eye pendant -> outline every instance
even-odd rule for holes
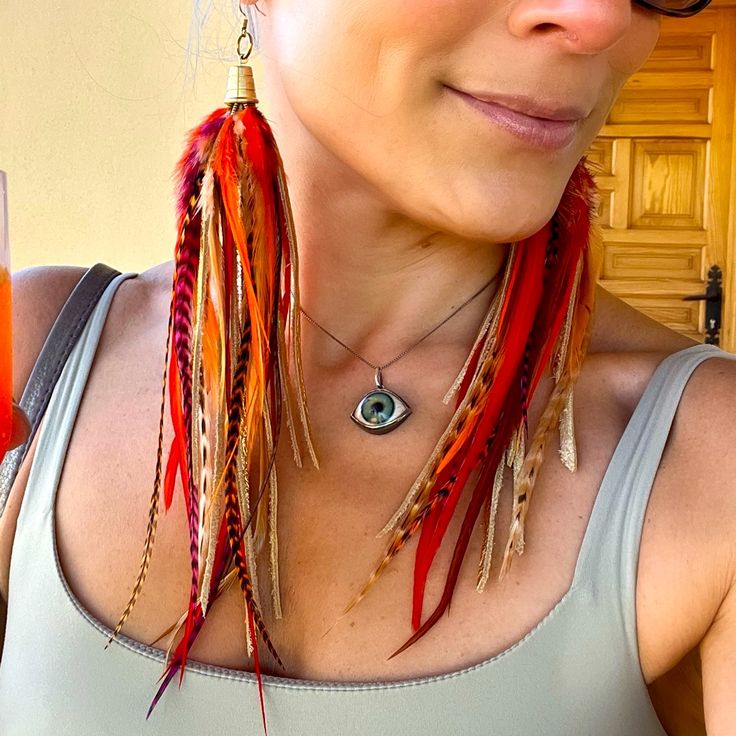
[[[381,368],[377,368],[375,375],[376,388],[365,394],[359,402],[351,416],[354,422],[368,433],[375,434],[384,434],[398,427],[411,413],[411,409],[405,400],[395,393],[383,386]]]

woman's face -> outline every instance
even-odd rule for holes
[[[533,233],[552,216],[573,169],[599,131],[623,84],[642,64],[658,40],[659,16],[624,0],[260,0],[261,51],[269,74],[277,74],[281,91],[275,104],[287,106],[310,138],[356,180],[384,199],[389,209],[431,227],[472,239],[508,242]],[[477,110],[452,88],[501,99],[506,105],[537,104],[540,116],[580,117],[568,140],[550,145],[519,137]]]

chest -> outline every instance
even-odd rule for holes
[[[482,595],[474,590],[485,529],[476,526],[452,601],[450,616],[444,616],[427,636],[396,658],[386,660],[411,634],[410,617],[415,539],[406,546],[357,607],[340,616],[381,558],[388,539],[376,537],[403,498],[451,416],[452,408],[439,401],[447,387],[416,377],[395,389],[409,398],[413,385],[413,414],[400,430],[385,436],[368,436],[348,419],[355,402],[365,390],[365,376],[352,376],[341,382],[307,368],[306,382],[321,469],[294,467],[286,432],[277,457],[279,582],[284,618],[275,619],[267,602],[272,595],[267,548],[258,555],[257,575],[267,626],[289,670],[286,674],[297,678],[340,680],[401,679],[452,671],[485,660],[509,648],[543,620],[570,588],[580,547],[605,469],[631,413],[614,389],[603,386],[593,363],[579,382],[576,396],[579,469],[572,475],[556,460],[556,443],[548,448],[527,522],[525,553],[515,559],[503,582],[497,580],[511,512],[511,493],[508,478],[499,501],[491,578]],[[154,474],[162,358],[152,346],[126,358],[102,344],[83,398],[57,494],[57,535],[61,562],[72,589],[96,617],[113,626],[124,605],[137,571]],[[697,644],[707,625],[693,602],[699,600],[698,525],[685,525],[676,509],[685,499],[667,448],[646,511],[639,559],[636,598],[637,634],[642,671],[647,684],[656,681]],[[188,553],[183,503],[178,492],[171,510],[161,521],[146,587],[125,632],[132,637],[150,643],[185,611],[188,588]],[[239,591],[233,586],[212,611],[192,654],[196,659],[235,668],[248,668],[243,641],[243,606]],[[425,616],[439,599],[464,509],[462,500],[429,578],[425,600]],[[529,415],[533,428],[550,387],[541,389]],[[172,433],[166,424],[164,447]],[[88,555],[91,544],[99,554]]]

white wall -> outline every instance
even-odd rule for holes
[[[0,4],[0,167],[8,172],[12,270],[39,264],[91,265],[101,260],[120,270],[140,271],[173,257],[175,240],[171,174],[183,147],[186,131],[222,102],[228,67],[242,19],[229,0],[218,0],[203,33],[200,57],[192,56],[187,69],[187,47],[192,11],[190,0],[125,1],[95,0],[58,3],[35,0],[3,0]],[[196,83],[192,82],[194,62],[198,63]],[[259,80],[257,55],[253,65]]]

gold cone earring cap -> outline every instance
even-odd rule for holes
[[[226,105],[245,104],[255,104],[259,102],[256,96],[254,79],[252,69],[250,66],[244,63],[230,66],[228,76],[227,89],[224,101]]]

